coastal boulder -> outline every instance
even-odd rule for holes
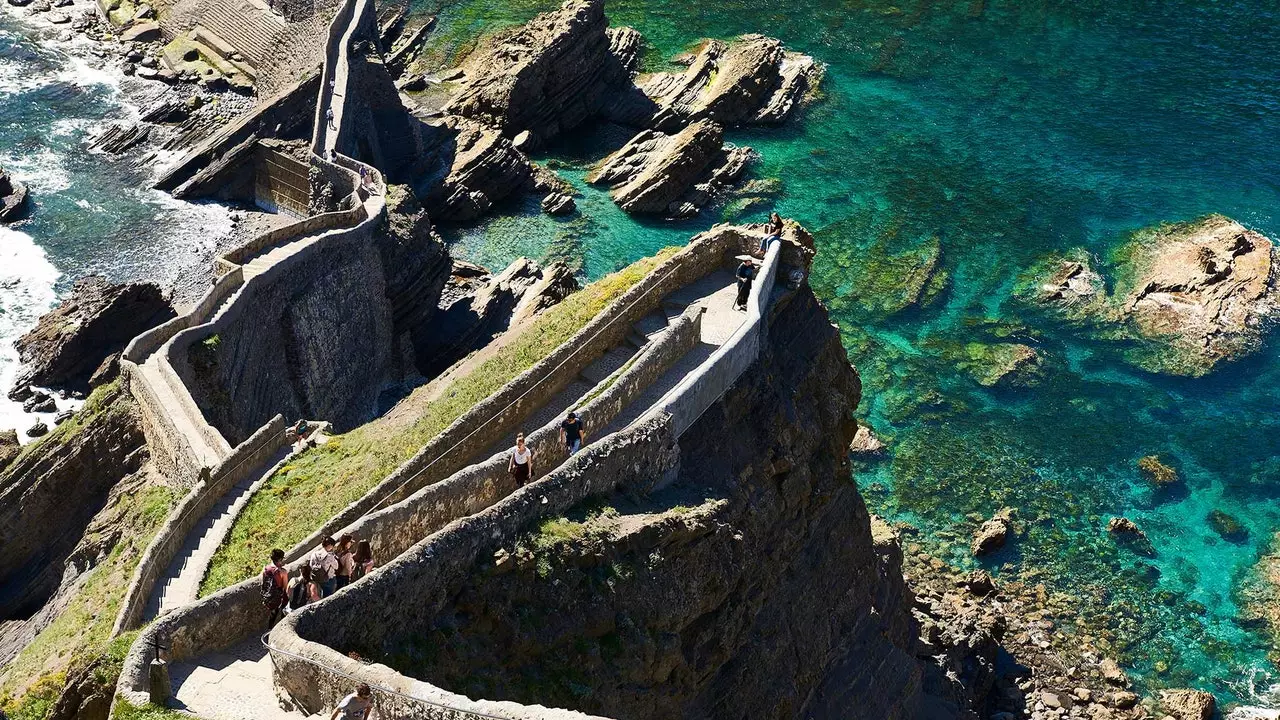
[[[16,382],[18,386],[44,386],[83,385],[108,355],[118,352],[136,335],[174,316],[173,310],[159,287],[151,283],[112,284],[100,276],[88,276],[77,281],[70,292],[56,308],[42,316],[36,327],[20,338],[15,344],[25,369]]]
[[[1012,508],[1004,508],[998,512],[990,519],[984,522],[979,529],[975,532],[971,546],[971,551],[974,556],[981,556],[993,553],[1004,547],[1012,530]]]
[[[0,166],[0,222],[10,222],[18,219],[26,208],[28,193],[27,188],[22,184],[12,179],[4,169]]]
[[[723,145],[723,128],[713,122],[699,121],[672,135],[656,131],[643,131],[621,148],[606,158],[587,179],[589,183],[610,186],[612,199],[626,212],[638,214],[658,214],[675,217],[694,215],[714,195],[728,187],[742,175],[751,157],[750,148],[728,148]]]
[[[1166,711],[1177,720],[1210,720],[1213,716],[1216,709],[1216,703],[1213,695],[1203,691],[1186,689],[1162,690],[1159,695],[1160,702]]]
[[[16,458],[20,451],[20,442],[16,431],[12,429],[0,430],[0,472]]]
[[[878,456],[884,452],[884,443],[878,439],[869,426],[860,424],[849,447],[850,453],[856,456],[867,457]]]

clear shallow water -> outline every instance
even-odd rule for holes
[[[814,2],[611,0],[607,8],[613,23],[635,25],[651,44],[650,68],[702,37],[764,31],[828,63],[823,102],[792,128],[729,134],[764,154],[755,177],[780,179],[781,192],[742,217],[758,222],[772,206],[816,231],[820,250],[812,281],[842,327],[846,348],[863,376],[865,397],[859,412],[892,444],[891,460],[859,468],[858,480],[876,511],[924,526],[935,549],[964,565],[973,518],[1012,504],[1027,530],[1016,546],[986,564],[1003,575],[1034,568],[1043,582],[1084,597],[1082,614],[1148,686],[1199,686],[1225,700],[1275,704],[1265,693],[1273,673],[1263,636],[1238,622],[1234,590],[1280,523],[1280,436],[1276,415],[1280,370],[1275,337],[1257,354],[1200,380],[1169,379],[1134,370],[1110,347],[1082,337],[1009,298],[1018,274],[1047,252],[1082,247],[1104,258],[1127,230],[1219,211],[1279,240],[1280,18],[1273,3],[1226,0],[1218,2]],[[733,206],[675,226],[627,219],[599,192],[585,187],[578,216],[562,221],[526,213],[455,234],[462,253],[498,268],[519,254],[557,257],[580,247],[589,278],[737,214]],[[963,344],[1007,338],[1033,345],[1048,358],[1046,380],[1030,390],[986,390],[956,363]],[[527,19],[553,2],[473,0],[439,10],[432,60],[447,63],[481,31]],[[871,280],[893,271],[892,256],[928,253],[936,242],[949,282],[930,307],[898,309]],[[1137,474],[1137,459],[1162,452],[1181,465],[1184,491],[1157,496]],[[1117,549],[1103,529],[1109,516],[1132,517],[1158,550],[1154,559]],[[563,173],[581,187],[581,166],[600,157],[580,139],[542,159],[577,167]],[[1215,508],[1232,514],[1248,529],[1248,539],[1232,544],[1215,533],[1205,518]]]
[[[120,90],[121,76],[103,68],[105,62],[89,54],[87,42],[72,46],[53,42],[54,31],[33,27],[6,5],[0,8],[0,165],[31,189],[31,209],[26,220],[0,227],[0,428],[17,427],[22,432],[34,422],[4,397],[17,375],[17,356],[11,344],[81,275],[98,272],[114,280],[147,279],[166,285],[231,228],[226,211],[217,205],[192,205],[145,188],[151,170],[131,168],[128,162],[83,150],[84,138],[107,122],[137,115]]]

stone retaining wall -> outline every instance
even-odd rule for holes
[[[755,248],[759,238],[717,227],[693,239],[690,244],[654,269],[553,352],[469,410],[376,486],[287,552],[288,559],[302,557],[324,537],[333,534],[376,509],[399,502],[421,488],[440,481],[464,467],[479,452],[509,434],[532,413],[544,405],[574,379],[580,371],[600,355],[622,342],[641,318],[661,307],[663,298],[723,266],[726,256]]]
[[[407,695],[410,700],[380,691],[379,701],[382,718],[584,718],[582,713],[510,703],[470,699],[402,676],[387,666],[357,662],[334,648],[381,648],[388,638],[406,632],[406,624],[429,618],[442,607],[479,560],[542,519],[558,517],[591,496],[622,490],[645,493],[655,480],[677,470],[680,456],[669,417],[652,417],[597,441],[538,482],[520,489],[498,503],[474,515],[455,520],[376,573],[367,576],[322,602],[302,609],[278,624],[269,637],[277,685],[288,691],[305,713],[316,713],[333,706],[356,680]],[[405,613],[405,607],[421,608],[420,612]]]
[[[446,479],[423,488],[405,500],[364,517],[340,531],[369,541],[379,562],[398,557],[416,543],[454,520],[480,512],[517,489],[508,467],[511,451],[503,449],[491,457],[463,468]],[[663,335],[645,348],[629,366],[622,368],[601,384],[608,385],[579,409],[588,439],[598,436],[617,416],[669,368],[699,343],[702,314],[700,307],[692,307],[679,317]],[[526,434],[526,445],[533,453],[533,480],[538,480],[568,460],[567,448],[559,441],[559,417]]]
[[[133,574],[113,627],[112,636],[137,627],[142,621],[146,605],[173,559],[183,546],[188,534],[228,491],[260,466],[266,460],[287,444],[284,417],[277,415],[242,444],[209,473],[208,477],[195,485],[172,512],[145,550]]]

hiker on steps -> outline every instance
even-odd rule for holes
[[[297,610],[312,602],[318,601],[320,597],[319,587],[313,580],[310,566],[304,564],[300,569],[300,575],[290,581],[288,592],[288,604],[290,611]]]
[[[355,552],[353,557],[354,565],[352,577],[353,582],[357,580],[370,572],[374,566],[374,560],[370,542],[367,540],[360,540],[357,544]]]
[[[339,590],[351,583],[354,569],[354,558],[353,551],[354,537],[349,534],[345,534],[340,537],[335,553],[338,563],[338,568],[336,572],[336,578],[335,589]]]
[[[532,469],[532,451],[526,445],[524,434],[518,433],[516,439],[516,445],[509,460],[508,470],[515,480],[517,487],[522,487],[530,481]]]
[[[566,446],[570,458],[580,450],[585,441],[586,434],[581,421],[574,411],[570,411],[560,426],[560,440]]]
[[[739,257],[742,261],[735,274],[737,285],[737,293],[734,304],[734,310],[745,310],[748,302],[753,281],[756,272],[753,258],[744,255]]]
[[[273,549],[271,553],[271,561],[263,569],[261,577],[261,593],[264,606],[269,611],[269,618],[268,629],[272,628],[283,615],[288,604],[288,572],[284,565],[285,551],[278,549]]]
[[[368,684],[362,683],[357,686],[355,692],[345,697],[335,708],[329,720],[367,720],[371,717],[373,706],[373,700],[371,690]]]
[[[325,114],[328,124],[329,129],[333,130],[337,129],[335,122],[335,117],[334,112],[332,107],[328,107]]]
[[[329,596],[336,591],[338,560],[334,552],[337,542],[331,537],[325,537],[320,547],[316,548],[308,557],[308,564],[310,568],[312,580],[320,586],[320,598]]]

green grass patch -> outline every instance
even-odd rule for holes
[[[131,703],[122,698],[117,700],[114,706],[114,719],[119,720],[191,720],[194,716],[171,709],[150,704],[139,706]]]
[[[466,412],[552,352],[679,248],[668,248],[597,281],[540,315],[526,331],[424,406],[419,418],[409,427],[391,426],[377,419],[302,454],[275,473],[251,499],[215,555],[200,591],[201,597],[255,575],[272,548],[287,549],[301,541],[349,504],[355,501]]]

